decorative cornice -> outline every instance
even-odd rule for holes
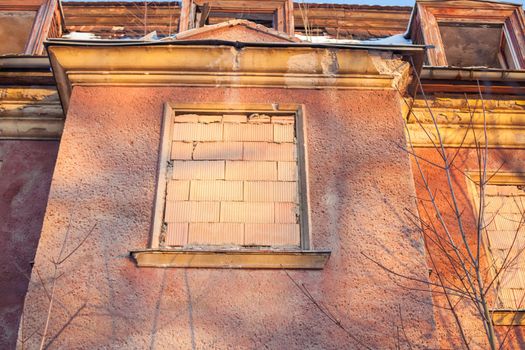
[[[348,89],[392,89],[398,75],[409,73],[405,70],[397,71],[385,69],[389,64],[380,65],[381,61],[389,61],[372,48],[339,48],[284,45],[243,44],[229,43],[232,45],[162,44],[147,45],[134,43],[108,44],[100,44],[49,42],[48,51],[62,101],[66,111],[72,88],[77,85],[130,86],[197,86],[230,87],[265,87],[307,89],[323,89],[327,88]],[[422,48],[406,48],[412,53],[422,53]],[[391,60],[401,60],[394,56]]]
[[[60,138],[62,132],[64,121],[64,117],[56,89],[51,87],[20,87],[16,88],[12,87],[0,88],[0,140],[13,139],[50,140],[56,140]]]
[[[445,147],[456,147],[473,148],[480,144],[485,146],[485,133],[487,137],[487,144],[489,148],[525,148],[525,99],[484,99],[484,113],[481,104],[481,100],[475,96],[470,96],[468,105],[464,96],[458,96],[438,97],[434,96],[428,98],[429,108],[424,100],[418,99],[414,101],[410,115],[408,115],[408,108],[405,109],[408,133],[409,131],[411,144],[415,147],[435,147],[435,144],[440,144],[433,118],[436,120],[442,142]]]

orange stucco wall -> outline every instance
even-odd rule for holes
[[[400,107],[394,91],[186,88],[74,87],[52,184],[35,266],[49,285],[53,280],[53,268],[48,259],[58,256],[64,241],[67,223],[72,222],[64,251],[70,252],[96,223],[96,228],[81,247],[60,266],[61,277],[57,280],[55,296],[57,303],[52,310],[47,340],[54,348],[283,348],[288,349],[395,348],[397,343],[418,348],[433,347],[434,321],[429,292],[412,290],[409,281],[402,286],[377,263],[401,273],[424,279],[427,275],[422,242],[413,225],[403,214],[405,209],[415,210],[413,179],[407,154],[397,147],[405,142]],[[305,106],[311,202],[312,240],[314,248],[332,250],[332,255],[324,271],[307,271],[137,268],[129,256],[129,250],[147,247],[150,232],[163,107],[167,101],[174,103],[209,102],[232,103],[299,103]],[[42,327],[49,304],[41,285],[33,282],[26,298],[25,312],[28,316],[22,330],[26,335]],[[303,284],[322,311],[297,287]],[[29,345],[37,344],[41,339],[38,334],[28,340]],[[344,329],[329,321],[328,312]]]
[[[468,235],[467,240],[470,247],[476,247],[476,218],[467,184],[466,172],[479,172],[478,157],[475,148],[465,148],[460,150],[456,149],[446,149],[451,160],[457,154],[452,171],[452,181],[464,228]],[[451,198],[447,181],[444,171],[431,164],[443,164],[437,150],[429,148],[422,148],[417,150],[422,171],[428,182],[432,193],[436,193],[436,203],[456,242],[462,242],[458,232],[458,222],[451,208]],[[440,288],[435,288],[434,300],[436,304],[435,315],[440,344],[440,348],[447,349],[464,348],[458,328],[451,312],[442,308],[448,306]],[[488,153],[487,172],[510,172],[523,173],[525,169],[525,150],[513,149],[490,149]],[[486,337],[483,327],[470,302],[464,301],[456,304],[456,310],[460,316],[465,335],[469,339],[471,348],[487,348]],[[451,267],[450,263],[432,241],[436,241],[436,236],[429,233],[428,245],[430,250],[428,258],[432,255],[435,262],[432,275],[434,283],[441,284],[437,278],[439,272],[448,287],[462,285]],[[430,203],[425,201],[429,196],[416,165],[413,161],[413,169],[418,198],[423,199],[418,203],[419,211],[425,222],[432,222],[439,228],[439,220],[429,217],[437,214]],[[504,341],[502,348],[509,349],[523,348],[525,344],[525,327],[506,327],[500,326],[496,328],[499,341]],[[492,277],[487,269],[487,264],[482,246],[481,255],[482,271],[487,271],[484,275],[487,281]]]

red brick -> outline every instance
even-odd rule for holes
[[[202,181],[197,180],[191,181],[190,188],[190,200],[214,200],[220,201],[224,200],[237,201],[243,200],[243,181],[223,181],[219,180],[215,181]]]
[[[273,205],[275,205],[275,223],[297,223],[297,217],[299,208],[297,204],[293,203],[277,202]]]
[[[300,230],[298,224],[245,224],[245,245],[266,246],[292,246],[296,247],[300,245]]]
[[[296,149],[295,144],[291,143],[283,143],[279,144],[277,143],[255,142],[244,142],[244,160],[258,160],[281,161],[296,161]]]
[[[273,125],[274,131],[274,141],[278,143],[288,143],[286,142],[293,143],[295,140],[295,126],[292,124],[275,124]]]
[[[273,126],[270,124],[249,124],[245,123],[239,124],[224,124],[224,141],[266,141],[270,142],[273,141]]]
[[[224,179],[225,161],[174,161],[173,164],[172,179]]]
[[[243,156],[243,146],[242,142],[206,142],[204,143],[198,143],[193,154],[193,158],[197,160],[241,160]]]
[[[175,123],[173,127],[173,141],[221,141],[222,139],[223,128],[221,123],[204,124],[202,123]]]
[[[257,203],[235,202],[221,202],[221,212],[220,214],[221,222],[256,223],[274,223],[274,203]]]
[[[170,221],[167,226],[165,245],[168,246],[185,246],[188,242],[188,223],[171,223]]]
[[[166,195],[167,200],[174,201],[180,200],[184,201],[189,199],[189,195],[190,181],[179,181],[169,180],[167,187],[167,197]]]
[[[233,180],[277,180],[277,162],[253,161],[227,161],[226,164],[225,178]]]
[[[186,201],[167,201],[166,203],[165,222],[169,223],[172,222],[218,222],[219,218],[220,202],[208,202]]]
[[[242,245],[244,241],[244,225],[241,223],[190,223],[189,228],[189,244],[200,245]]]
[[[174,142],[172,143],[171,154],[171,159],[174,160],[191,160],[194,147],[192,142]]]
[[[298,170],[297,166],[297,162],[278,162],[278,180],[281,181],[297,181],[297,174]]]
[[[244,185],[244,200],[252,202],[297,202],[297,182],[282,182],[260,181],[246,181]]]

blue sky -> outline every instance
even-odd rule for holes
[[[296,2],[315,3],[328,3],[351,4],[357,4],[378,5],[413,5],[414,0],[349,0],[295,0]],[[62,0],[63,2],[70,1],[102,1],[100,2],[109,1],[141,1],[139,0]],[[158,1],[169,1],[167,0],[155,0]]]
[[[351,4],[379,5],[401,6],[405,6],[407,5],[412,6],[415,0],[293,0],[297,2],[314,3],[328,3]],[[65,1],[124,1],[122,2],[129,1],[141,1],[139,0],[62,0]],[[523,4],[523,0],[510,0],[511,2]],[[155,0],[158,1],[170,1],[168,0]]]

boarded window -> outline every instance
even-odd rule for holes
[[[32,11],[0,11],[0,38],[2,38],[0,45],[0,55],[9,54],[19,54],[23,53],[27,42],[29,38],[35,17],[36,12]]]
[[[463,67],[479,67],[504,68],[502,53],[505,49],[503,39],[503,24],[497,24],[491,25],[487,24],[463,23],[440,23],[439,28],[444,48],[448,66]]]
[[[501,270],[498,280],[497,289],[498,301],[496,307],[502,309],[525,309],[525,228],[524,224],[525,194],[521,187],[506,185],[487,185],[486,190],[485,224],[488,237],[488,246],[494,266],[494,275]]]
[[[169,247],[214,246],[251,247],[301,247],[301,194],[299,178],[301,151],[296,129],[296,115],[247,113],[213,114],[184,112],[175,114],[171,120],[171,144],[170,161],[167,172],[162,231],[160,235],[160,246]]]

